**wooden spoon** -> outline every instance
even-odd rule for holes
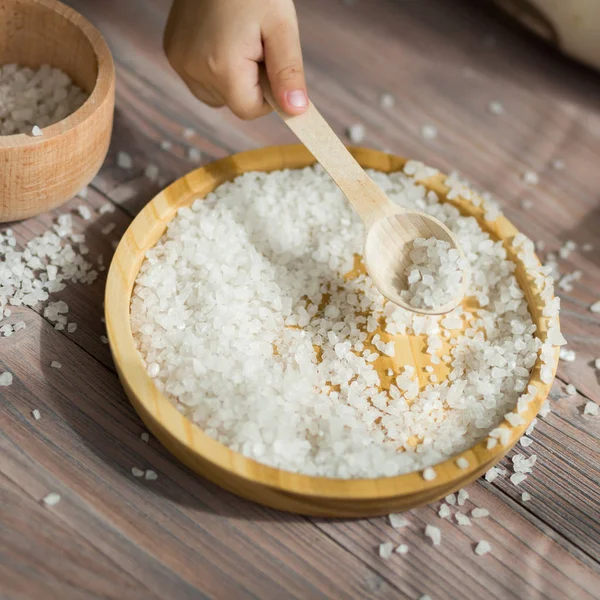
[[[391,201],[360,166],[312,103],[302,115],[290,116],[282,111],[274,98],[264,70],[261,74],[261,84],[265,98],[299,139],[315,157],[345,195],[364,223],[366,230],[364,261],[369,274],[378,289],[387,299],[408,310],[422,314],[433,315],[446,313],[454,309],[462,301],[465,291],[467,277],[463,272],[463,284],[460,294],[445,305],[431,309],[414,307],[401,297],[400,292],[408,287],[407,277],[404,273],[411,262],[409,256],[414,239],[435,237],[448,242],[463,255],[458,243],[447,227],[437,219],[417,210],[408,210]]]

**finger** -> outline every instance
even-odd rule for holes
[[[303,113],[308,106],[308,102],[298,27],[294,13],[290,18],[265,26],[263,33],[263,39],[266,69],[275,100],[286,113],[293,115]]]
[[[252,120],[268,114],[272,109],[265,100],[259,81],[259,67],[255,61],[247,59],[237,63],[231,63],[231,67],[221,81],[221,87],[220,91],[226,103],[235,115],[244,120]]]
[[[216,90],[210,90],[200,83],[185,74],[181,74],[180,76],[193,95],[209,106],[217,108],[224,106],[225,102],[223,98],[218,93]]]

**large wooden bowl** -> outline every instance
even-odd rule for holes
[[[0,136],[0,222],[22,219],[47,211],[69,200],[93,179],[103,162],[109,146],[113,120],[115,75],[111,54],[100,33],[82,16],[57,0],[0,0],[0,64],[14,63],[33,68],[46,64],[59,68],[68,74],[74,82],[90,95],[82,107],[62,121],[43,129],[43,135],[37,138],[27,134]]]
[[[539,392],[525,415],[527,424],[512,428],[510,445],[487,450],[485,442],[481,442],[462,454],[470,462],[467,469],[458,469],[454,458],[436,466],[437,479],[426,482],[418,472],[388,478],[349,480],[304,476],[263,465],[247,458],[209,437],[198,427],[182,415],[168,399],[158,391],[145,369],[134,344],[130,324],[130,300],[135,280],[147,250],[154,246],[179,208],[190,205],[194,199],[204,196],[220,184],[248,171],[266,171],[305,167],[315,162],[304,146],[292,145],[267,148],[241,153],[197,169],[172,184],[153,199],[134,220],[118,246],[108,276],[105,303],[106,321],[111,348],[121,381],[133,405],[149,429],[171,452],[192,469],[233,493],[281,510],[321,516],[352,517],[371,516],[410,509],[444,496],[476,479],[497,462],[519,438],[537,413],[551,386],[539,381],[539,364],[535,364],[530,381],[538,386]],[[429,364],[425,339],[411,335],[410,344],[405,344],[404,352],[378,366],[384,374],[387,369],[410,363],[420,370]],[[363,167],[389,172],[400,170],[405,163],[403,159],[372,150],[352,149],[354,155]],[[509,240],[518,232],[503,216],[491,225],[482,221],[482,210],[462,200],[452,201],[465,214],[473,215],[497,239]],[[541,301],[523,267],[519,264],[516,275],[526,293],[532,317],[543,337],[548,325],[541,314]],[[425,183],[444,198],[446,189],[442,176]],[[446,375],[446,365],[434,365],[441,382]],[[507,243],[510,258],[520,263]]]

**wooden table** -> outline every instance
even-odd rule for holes
[[[412,511],[408,530],[394,531],[385,519],[335,521],[280,514],[226,494],[180,465],[154,440],[140,441],[144,428],[122,392],[107,346],[103,344],[102,301],[105,271],[93,286],[71,285],[61,294],[79,328],[72,334],[55,330],[36,309],[16,308],[10,321],[24,319],[28,328],[0,341],[0,371],[9,369],[16,376],[12,387],[0,388],[0,597],[4,599],[159,599],[416,598],[428,593],[434,600],[465,598],[547,598],[580,600],[600,597],[600,420],[581,414],[588,398],[600,403],[600,374],[591,364],[600,354],[600,317],[586,308],[600,296],[600,75],[565,59],[478,2],[463,0],[363,0],[353,3],[334,0],[298,0],[311,98],[340,133],[351,123],[365,123],[367,145],[424,160],[444,170],[455,169],[498,196],[507,215],[524,233],[556,250],[565,240],[597,244],[593,252],[576,252],[560,265],[564,272],[581,269],[584,275],[571,292],[561,292],[563,330],[578,357],[574,363],[561,362],[552,397],[553,412],[533,431],[534,444],[519,453],[539,456],[532,475],[517,488],[506,477],[469,486],[470,503],[489,509],[492,515],[463,528],[437,517],[435,505]],[[275,116],[249,123],[197,103],[170,69],[161,51],[161,34],[168,4],[167,0],[71,0],[105,35],[118,65],[118,97],[113,143],[105,165],[90,189],[87,204],[97,208],[110,200],[117,210],[83,223],[92,258],[101,252],[108,263],[112,244],[160,187],[142,176],[146,163],[158,164],[164,184],[196,166],[185,157],[189,147],[199,148],[205,162],[251,147],[294,141],[289,131]],[[62,210],[17,224],[14,230],[21,242],[45,230]],[[384,561],[376,554],[379,543],[389,540],[410,545],[409,554]],[[442,528],[442,544],[434,549],[422,534],[427,522]],[[155,469],[157,481],[138,480],[130,474],[132,466]],[[134,156],[134,168],[126,171],[115,166],[119,149]],[[472,549],[479,538],[491,542],[492,554],[477,558]],[[394,93],[397,107],[384,111],[378,102],[382,91]],[[44,507],[39,500],[53,490],[63,498],[54,508]],[[540,173],[539,185],[526,185],[520,177],[527,168]],[[428,142],[420,135],[423,124],[436,125],[440,135]],[[503,102],[505,114],[494,117],[487,108],[494,99]],[[569,399],[563,391],[567,383],[574,383],[578,393]],[[118,226],[108,237],[100,231],[110,221]],[[564,172],[550,167],[556,158],[566,161]],[[181,133],[188,126],[198,133],[188,140]],[[172,141],[172,151],[160,150],[161,140]],[[48,367],[53,359],[64,363],[61,370]],[[534,208],[523,210],[521,200],[531,200]],[[30,414],[36,407],[42,414],[38,422]],[[532,494],[529,503],[521,500],[523,490]]]

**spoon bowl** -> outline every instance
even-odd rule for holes
[[[417,308],[409,304],[401,295],[401,291],[408,289],[406,270],[411,265],[410,254],[415,238],[427,238],[432,237],[447,242],[460,253],[461,258],[465,258],[456,240],[448,228],[437,219],[420,211],[406,210],[399,207],[397,211],[374,222],[368,230],[365,241],[364,260],[367,270],[375,285],[386,298],[405,309],[427,315],[437,315],[449,312],[458,306],[465,294],[467,278],[463,272],[461,294],[440,307],[430,308]]]

